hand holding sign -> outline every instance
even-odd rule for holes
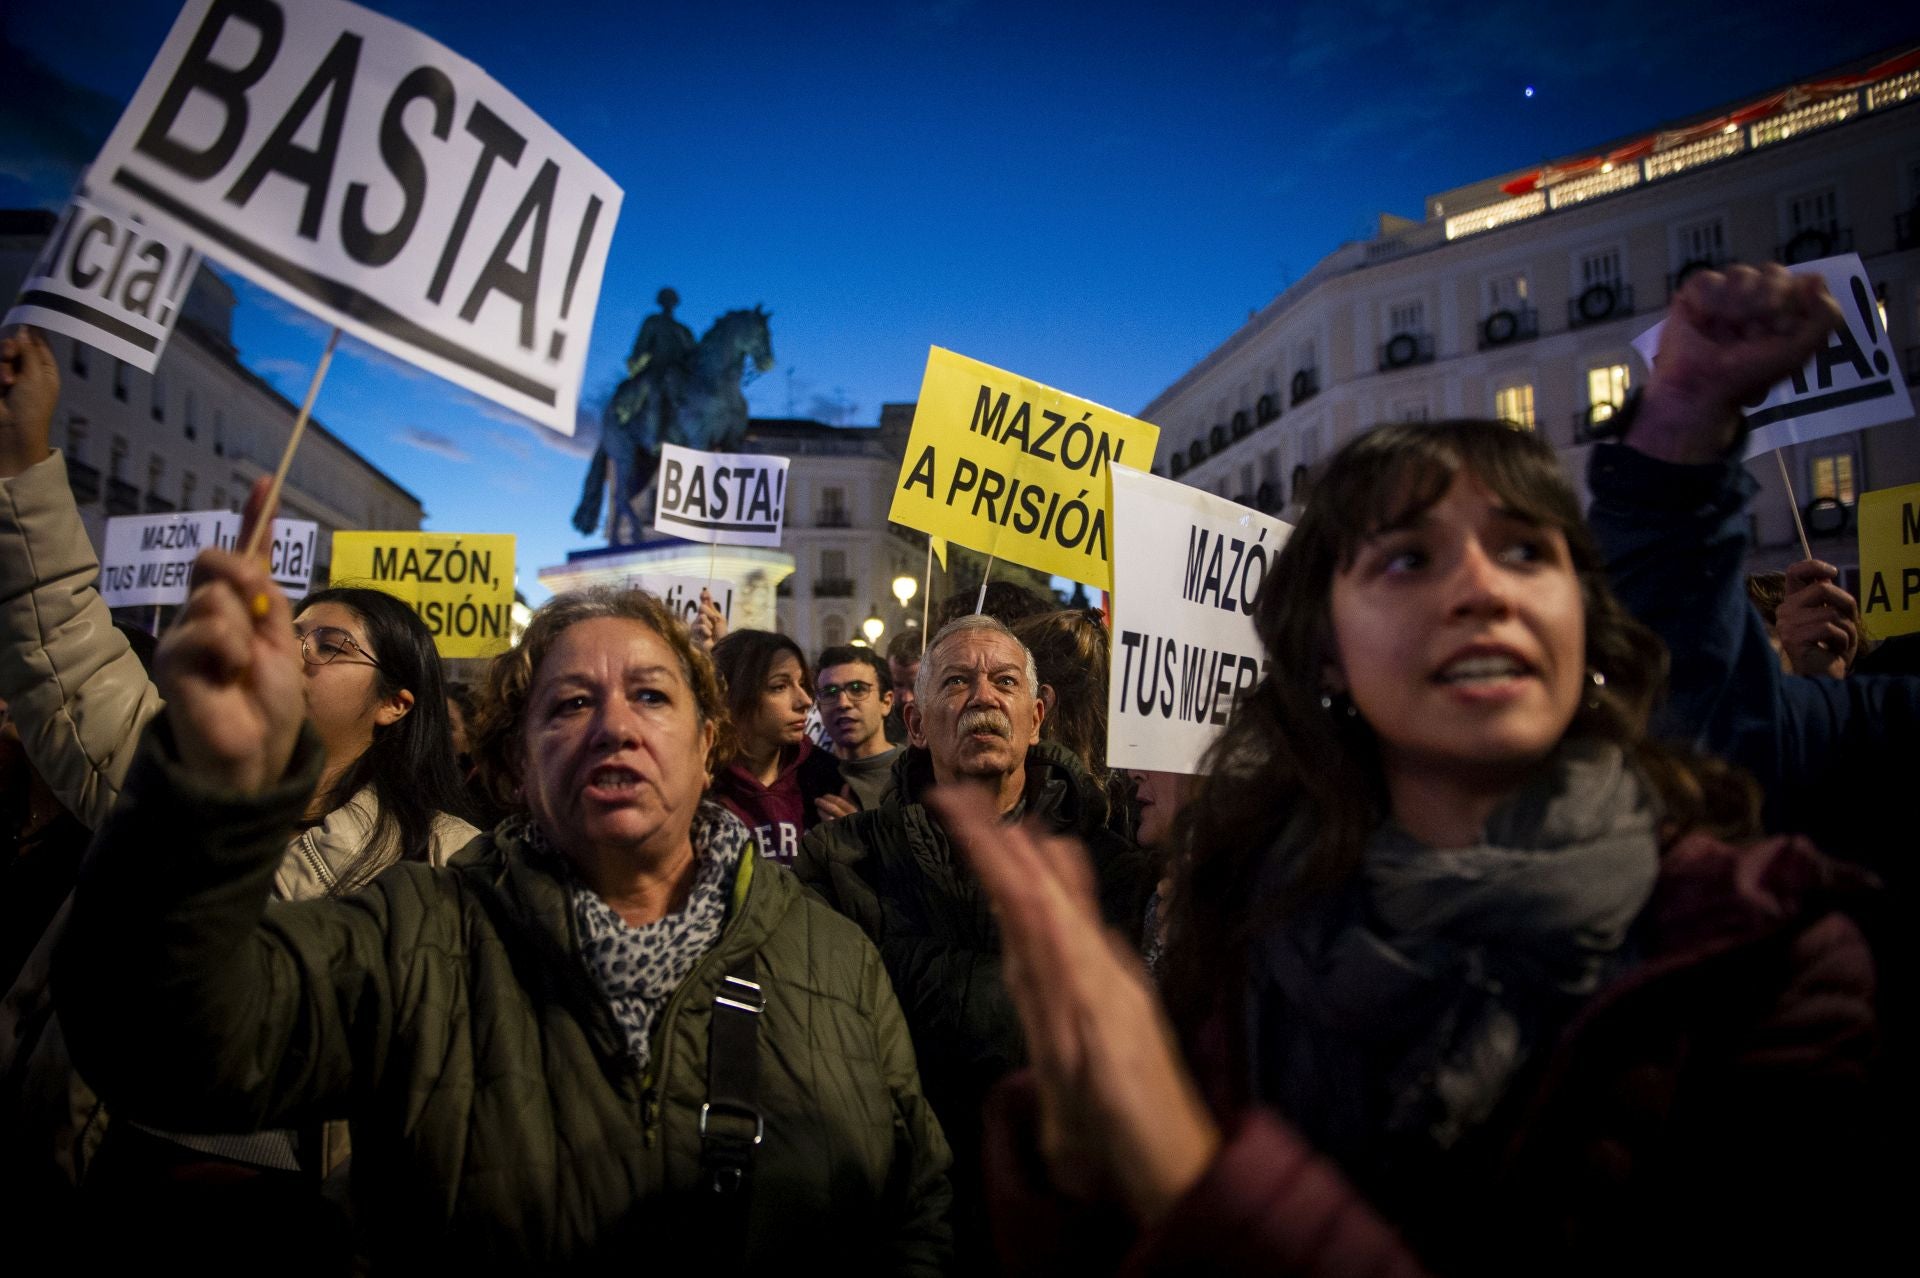
[[[1661,327],[1646,396],[1626,442],[1649,455],[1676,462],[1702,463],[1719,459],[1731,445],[1740,425],[1740,409],[1766,395],[1769,388],[1802,366],[1843,318],[1819,275],[1792,275],[1776,264],[1758,268],[1735,264],[1724,273],[1704,269],[1689,277]]]
[[[1782,648],[1795,673],[1808,676],[1844,677],[1857,655],[1860,641],[1860,614],[1856,600],[1838,584],[1839,569],[1814,559],[1792,564],[1786,571],[1786,593],[1777,610],[1775,630]]]
[[[0,340],[0,478],[13,478],[49,455],[49,430],[60,387],[57,364],[43,334],[24,326]]]

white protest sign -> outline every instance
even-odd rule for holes
[[[708,590],[714,603],[728,622],[732,623],[735,588],[731,582],[717,579],[710,582],[705,578],[663,574],[635,574],[628,579],[628,585],[652,594],[661,599],[678,618],[689,625],[698,617],[701,590]]]
[[[214,547],[232,550],[242,527],[242,515],[221,510],[110,518],[107,523],[99,589],[109,607],[179,604],[186,602],[192,561],[202,550]],[[318,526],[312,521],[279,518],[273,523],[269,565],[275,581],[293,597],[306,595],[313,568]]]
[[[156,367],[198,264],[198,255],[179,237],[158,233],[128,216],[107,209],[82,195],[75,195],[61,215],[10,310],[0,322],[0,332],[27,323],[85,342],[149,374]]]
[[[1895,361],[1890,337],[1880,319],[1869,277],[1857,253],[1793,265],[1792,274],[1820,274],[1840,309],[1844,321],[1802,369],[1773,387],[1760,403],[1745,410],[1750,429],[1745,454],[1748,459],[1782,447],[1901,420],[1914,415],[1909,392]],[[1632,344],[1651,369],[1665,320],[1635,338]]]
[[[1113,466],[1111,484],[1114,537],[1113,631],[1107,745],[1109,766],[1197,774],[1202,757],[1229,720],[1240,699],[1260,681],[1268,665],[1251,616],[1261,586],[1292,528],[1287,523],[1186,485],[1123,466]]]
[[[472,63],[409,28],[344,0],[189,0],[92,169],[97,192],[177,231],[251,280],[347,332],[565,434],[570,434],[606,255],[622,197],[619,187],[521,102]]]
[[[667,534],[706,543],[776,547],[781,543],[788,459],[780,456],[704,452],[669,444],[662,446],[658,476],[655,530]]]

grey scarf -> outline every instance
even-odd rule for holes
[[[752,836],[740,819],[713,802],[702,803],[690,829],[696,862],[695,880],[684,908],[643,926],[630,926],[599,895],[569,874],[569,896],[580,935],[582,959],[609,1001],[624,1034],[631,1054],[643,1072],[650,1063],[650,1034],[673,993],[720,939],[733,884],[743,853]],[[530,838],[536,847],[547,847],[536,825],[530,823]]]
[[[1652,892],[1659,864],[1654,807],[1645,783],[1615,746],[1571,741],[1489,820],[1483,841],[1467,848],[1433,850],[1389,822],[1367,844],[1360,871],[1346,888],[1310,906],[1271,933],[1257,948],[1251,1032],[1257,1092],[1302,1126],[1360,1182],[1380,1192],[1405,1169],[1430,1162],[1485,1122],[1535,1050],[1550,1043],[1576,1009],[1622,967],[1628,930]]]

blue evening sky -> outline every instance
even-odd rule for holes
[[[372,5],[479,62],[625,187],[587,370],[587,410],[595,415],[659,286],[675,285],[696,333],[724,309],[766,304],[779,368],[748,388],[754,413],[874,423],[882,403],[915,398],[928,345],[937,343],[1123,410],[1135,411],[1340,242],[1369,235],[1381,210],[1418,218],[1427,194],[1602,143],[1920,37],[1920,16],[1903,4],[1715,3],[1349,0],[1323,4],[1008,4],[942,0],[913,4],[805,5],[381,0]],[[523,589],[542,599],[531,570],[585,543],[568,526],[593,436],[566,441],[349,341],[319,399],[319,417],[424,500],[430,529],[517,533]],[[0,205],[58,204],[71,177],[47,156],[87,158],[132,92],[178,10],[143,0],[6,0],[0,59],[26,53],[81,89],[70,102],[0,104]],[[243,359],[298,401],[327,330],[279,301],[243,284],[236,336]]]

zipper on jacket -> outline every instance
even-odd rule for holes
[[[299,840],[300,850],[317,880],[326,892],[331,893],[339,881],[317,848],[312,831],[308,830],[302,833]]]

